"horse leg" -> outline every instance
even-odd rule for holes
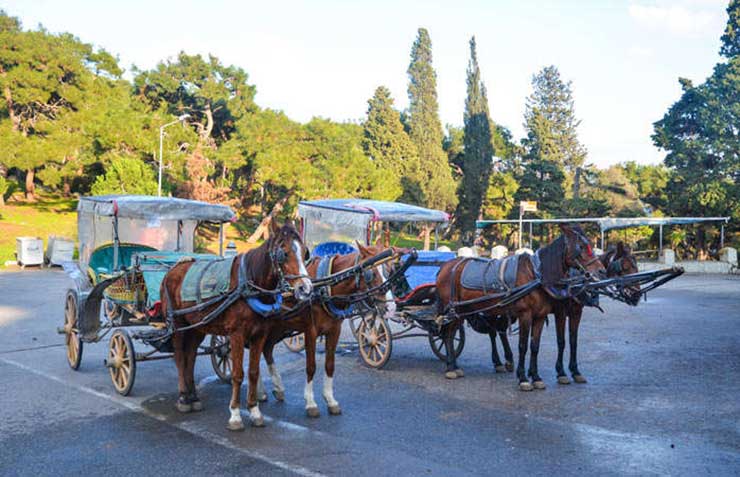
[[[174,350],[174,358],[178,371],[178,388],[179,394],[175,406],[178,411],[182,413],[187,413],[192,411],[192,406],[188,399],[188,390],[186,382],[187,362],[187,353],[185,345],[185,333],[175,333],[172,338],[172,342]]]
[[[276,343],[272,342],[268,342],[265,346],[263,354],[268,367],[268,371],[271,377],[273,388],[272,392],[277,401],[283,402],[285,399],[285,392],[281,377],[275,364],[273,354],[274,347]]]
[[[266,402],[268,399],[268,395],[267,395],[265,386],[261,376],[260,377],[257,382],[257,398],[259,402]],[[266,361],[267,352],[266,350],[272,346],[270,340],[267,338],[263,347],[262,353],[265,357]]]
[[[245,339],[241,332],[238,332],[230,334],[232,369],[232,394],[230,402],[230,418],[227,425],[228,430],[239,431],[244,430],[244,425],[241,417],[240,402],[240,391],[244,376],[243,364]]]
[[[542,390],[546,387],[544,382],[538,373],[538,355],[541,335],[546,317],[546,316],[538,316],[534,318],[534,320],[531,332],[531,342],[530,346],[531,352],[530,358],[529,375],[532,381],[533,386],[535,389]]]
[[[569,370],[570,370],[574,380],[577,383],[585,383],[588,382],[578,369],[577,358],[577,353],[578,331],[583,309],[582,306],[570,306],[569,321],[569,330],[570,352]]]
[[[260,357],[263,351],[267,337],[263,335],[251,340],[249,345],[249,360],[248,377],[249,383],[247,397],[247,407],[249,411],[252,426],[257,427],[264,427],[264,419],[260,411],[258,397],[259,399],[260,367]]]
[[[186,354],[187,358],[185,379],[188,392],[187,398],[192,407],[192,411],[203,411],[203,406],[201,401],[197,395],[194,376],[194,370],[198,348],[205,337],[202,333],[194,332],[185,336],[185,340]]]
[[[496,324],[498,332],[499,338],[501,341],[504,351],[505,363],[504,367],[507,372],[514,372],[513,359],[514,361],[513,354],[509,341],[508,336],[508,319],[504,320],[505,317],[498,317]]]
[[[565,310],[562,306],[557,306],[554,311],[555,319],[557,341],[558,351],[556,365],[557,379],[559,384],[570,384],[570,380],[564,371],[563,362],[563,358],[565,346],[565,327],[567,315]]]
[[[325,341],[325,375],[323,389],[323,395],[324,399],[327,404],[330,415],[341,415],[341,407],[334,397],[333,388],[333,380],[335,368],[335,352],[339,340],[341,321],[339,321],[339,326],[334,326],[326,336]]]
[[[459,324],[454,321],[442,327],[441,332],[445,346],[446,356],[446,368],[445,377],[448,379],[454,379],[465,376],[463,370],[458,368],[456,361],[457,356],[456,355],[454,343],[454,336]]]
[[[496,374],[497,373],[502,373],[506,371],[506,370],[501,361],[496,347],[496,340],[497,330],[493,329],[488,333],[491,344],[492,353],[492,359]]]
[[[304,390],[305,407],[308,417],[319,417],[320,413],[314,397],[313,384],[313,380],[316,368],[316,342],[317,338],[315,330],[309,327],[304,336],[306,359],[306,384]]]
[[[529,391],[533,390],[533,386],[528,380],[525,371],[526,356],[530,332],[530,328],[532,321],[532,316],[531,312],[524,312],[519,318],[519,352],[517,369],[516,371],[519,382],[519,389],[522,391]]]

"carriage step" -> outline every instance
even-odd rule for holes
[[[134,332],[131,334],[132,338],[140,340],[162,352],[169,353],[173,352],[172,339],[169,329],[165,328],[154,328],[150,329],[140,330]]]

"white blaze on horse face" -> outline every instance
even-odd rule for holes
[[[305,293],[310,294],[313,289],[312,283],[310,279],[304,262],[301,245],[298,240],[294,240],[292,244],[292,248],[297,260],[299,268],[299,273],[302,277],[300,279]]]
[[[236,408],[230,408],[230,416],[229,423],[232,424],[238,424],[242,423],[241,413],[240,412],[240,408],[238,407]]]
[[[318,407],[314,397],[313,385],[312,380],[308,380],[306,384],[304,391],[304,398],[306,402],[306,409],[314,408]]]
[[[281,377],[275,364],[268,365],[268,370],[271,376],[272,381],[274,390],[282,392],[284,388]]]
[[[392,293],[389,289],[385,294],[385,305],[386,309],[384,318],[388,318],[395,315],[396,308],[396,304]],[[384,284],[387,280],[385,272],[383,264],[377,266],[378,272]]]
[[[328,406],[332,407],[338,406],[338,402],[335,399],[333,393],[333,377],[326,375],[324,379],[323,390],[323,396]]]

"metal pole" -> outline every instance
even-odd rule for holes
[[[220,224],[219,225],[219,254],[222,258],[223,256],[224,230],[223,223]]]
[[[519,226],[518,243],[518,248],[521,249],[522,247],[522,242],[523,222],[523,209],[520,204]]]
[[[722,224],[721,227],[720,247],[720,248],[724,248],[725,228],[724,224]]]
[[[601,244],[600,249],[601,247],[602,252],[605,251],[605,234],[603,228],[601,230]]]
[[[158,196],[161,197],[162,193],[162,183],[163,161],[163,144],[164,126],[160,127],[159,148],[159,162],[158,185]]]
[[[533,249],[533,232],[532,230],[533,226],[531,220],[529,223],[529,248],[532,249]]]
[[[659,227],[659,259],[661,255],[662,257],[663,245],[663,227],[662,223]]]

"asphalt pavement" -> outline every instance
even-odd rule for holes
[[[199,358],[195,374],[206,410],[181,416],[173,407],[177,394],[177,372],[171,360],[139,363],[134,390],[128,398],[116,394],[103,363],[108,341],[85,346],[80,370],[72,371],[66,363],[63,339],[55,330],[62,324],[64,295],[70,282],[59,269],[0,273],[0,476],[86,475],[425,475],[550,475],[554,474],[641,475],[740,475],[740,276],[683,276],[655,291],[636,308],[604,300],[605,315],[591,308],[585,311],[580,333],[579,364],[589,383],[558,386],[554,366],[556,348],[553,323],[545,329],[539,367],[548,389],[526,393],[519,391],[513,374],[495,374],[491,365],[489,339],[467,327],[467,342],[460,362],[466,377],[453,381],[444,380],[442,363],[433,355],[425,337],[394,341],[392,358],[383,370],[371,370],[362,364],[347,331],[337,365],[334,394],[344,410],[341,416],[329,416],[321,396],[323,354],[314,389],[323,415],[315,420],[304,415],[304,358],[279,345],[276,357],[288,392],[284,404],[271,399],[261,405],[268,426],[235,433],[226,430],[230,386],[216,380],[208,357]]]

